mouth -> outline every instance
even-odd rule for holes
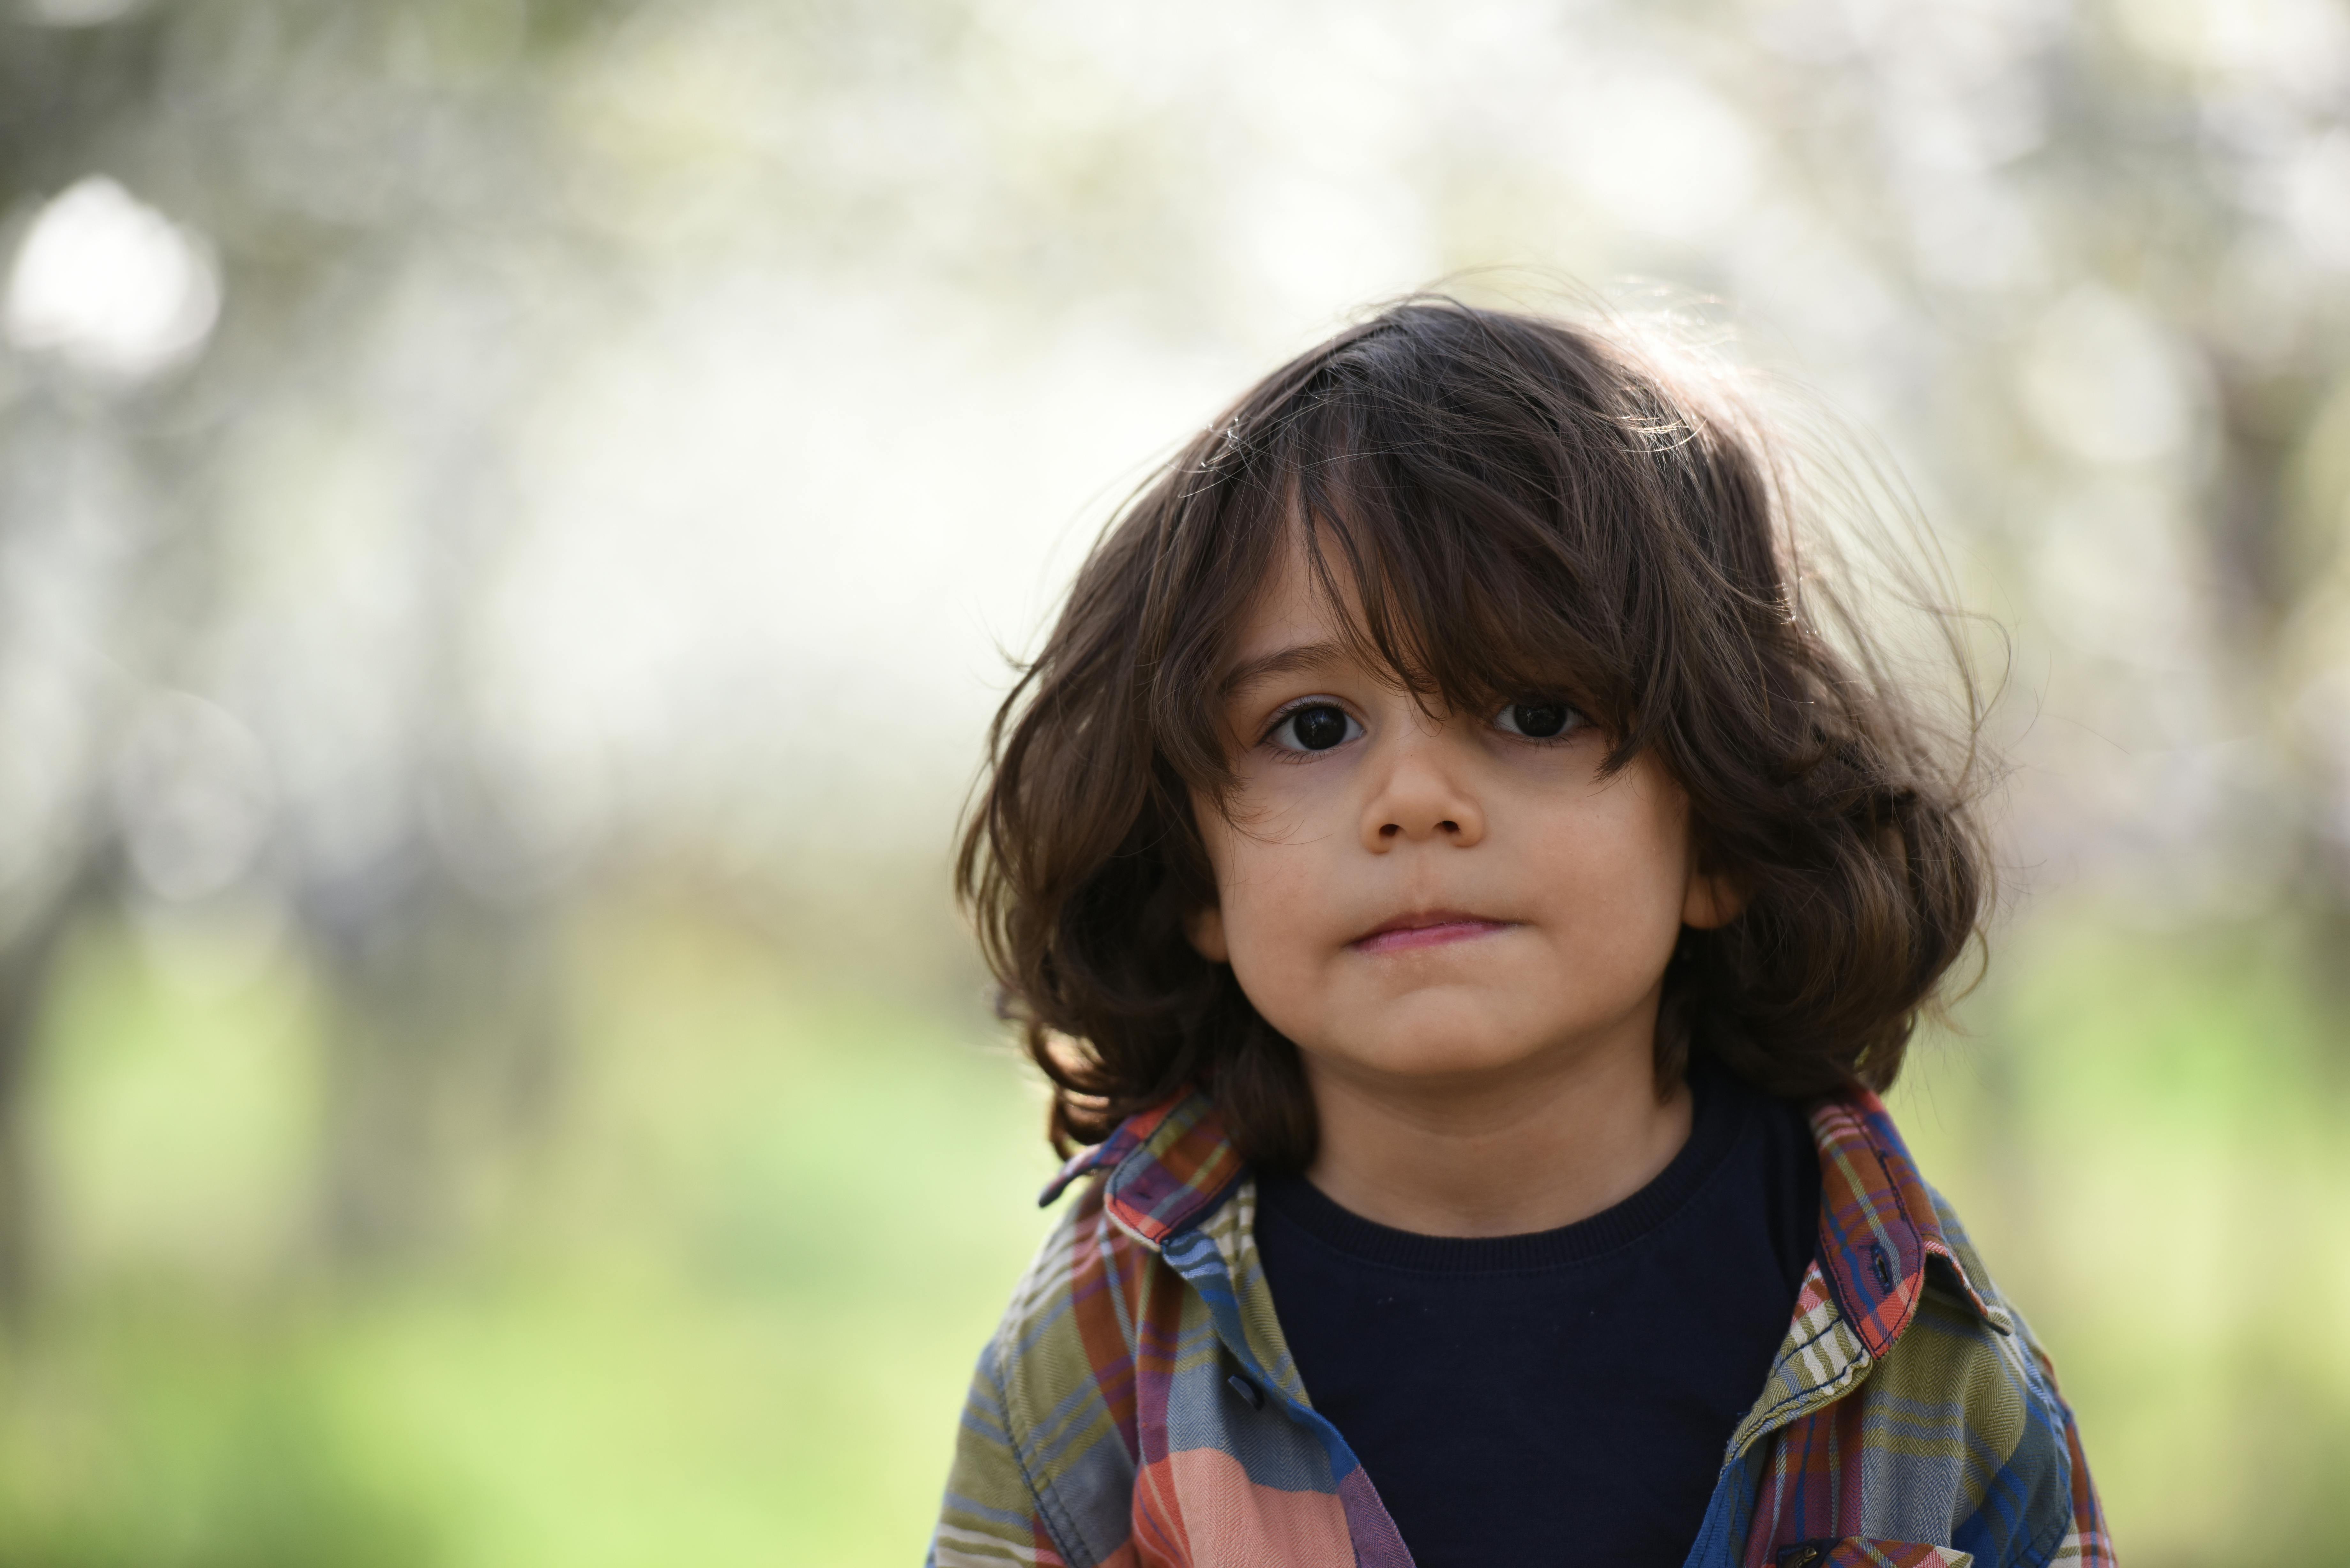
[[[1347,944],[1353,950],[1366,954],[1378,954],[1433,947],[1485,937],[1508,929],[1514,922],[1500,921],[1458,911],[1434,910],[1397,917]]]

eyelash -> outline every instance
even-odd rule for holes
[[[1325,696],[1308,696],[1295,700],[1277,710],[1266,725],[1258,744],[1273,751],[1280,761],[1294,763],[1312,762],[1339,748],[1335,746],[1319,751],[1290,748],[1274,743],[1274,737],[1286,723],[1302,712],[1317,708],[1332,708],[1347,715],[1348,722],[1360,727],[1362,723],[1341,702]]]
[[[1515,739],[1537,745],[1558,745],[1576,738],[1591,722],[1589,716],[1569,701],[1554,697],[1542,697],[1534,699],[1519,698],[1503,705],[1503,712],[1513,708],[1555,708],[1563,710],[1565,716],[1559,732],[1550,736],[1533,735],[1515,730],[1502,731]]]
[[[1349,742],[1317,751],[1275,745],[1273,739],[1285,723],[1305,711],[1330,707],[1347,714],[1349,722],[1358,725],[1362,722],[1337,701],[1328,697],[1308,696],[1292,701],[1277,711],[1269,720],[1257,744],[1270,748],[1283,762],[1305,763],[1318,759]],[[1576,739],[1591,721],[1577,706],[1556,699],[1543,699],[1533,702],[1521,699],[1502,706],[1564,706],[1571,718],[1560,733],[1551,736],[1537,736],[1503,729],[1489,721],[1488,727],[1522,743],[1545,748],[1565,744]]]

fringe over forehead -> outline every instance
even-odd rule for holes
[[[1132,521],[1154,518],[1148,543],[1157,569],[1140,581],[1139,669],[1148,673],[1152,738],[1189,784],[1210,788],[1222,780],[1218,678],[1238,627],[1290,549],[1302,543],[1319,589],[1336,603],[1352,587],[1361,615],[1341,618],[1356,654],[1433,703],[1465,711],[1533,693],[1568,695],[1616,738],[1614,766],[1652,743],[1687,693],[1680,679],[1690,668],[1742,659],[1747,622],[1786,618],[1766,475],[1732,428],[1733,410],[1669,385],[1617,346],[1542,321],[1427,302],[1401,306],[1287,366],[1195,440],[1137,505]]]

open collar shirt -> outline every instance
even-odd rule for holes
[[[1202,1095],[1190,1094],[1136,1116],[1066,1167],[1044,1198],[1092,1178],[1040,1250],[976,1372],[930,1559],[933,1568],[1014,1563],[1047,1568],[1409,1567],[1411,1555],[1340,1431],[1315,1410],[1284,1343],[1254,1241],[1255,1185]],[[2074,1425],[2045,1354],[1993,1286],[1950,1209],[1921,1179],[1881,1102],[1859,1089],[1811,1106],[1823,1183],[1818,1248],[1763,1388],[1732,1435],[1685,1568],[2110,1567],[2115,1559]]]

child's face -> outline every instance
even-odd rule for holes
[[[1364,667],[1343,649],[1335,612],[1315,591],[1295,549],[1238,635],[1225,717],[1238,781],[1225,816],[1206,798],[1194,801],[1218,886],[1219,905],[1193,919],[1191,940],[1207,958],[1230,963],[1253,1006],[1304,1053],[1310,1075],[1458,1082],[1603,1051],[1650,1051],[1662,975],[1683,923],[1711,927],[1732,914],[1726,889],[1694,871],[1686,795],[1656,759],[1644,753],[1609,779],[1598,775],[1608,741],[1572,710],[1537,692],[1497,713],[1426,715],[1386,670]]]

